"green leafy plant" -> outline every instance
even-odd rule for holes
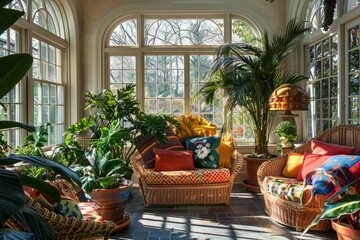
[[[22,155],[38,156],[41,157],[47,158],[42,148],[48,145],[48,128],[51,124],[52,123],[48,122],[42,125],[38,128],[33,133],[29,135],[24,138],[24,145],[23,147],[19,147],[19,146],[15,149],[15,153]]]
[[[321,220],[333,220],[337,219],[338,223],[341,224],[341,220],[347,221],[348,225],[353,229],[360,229],[360,224],[359,226],[360,218],[360,182],[347,168],[343,167],[337,171],[337,174],[329,174],[329,177],[333,179],[334,183],[338,188],[336,192],[327,199],[321,213],[317,216],[307,228],[303,231],[303,235],[313,226],[317,224]]]
[[[222,129],[222,133],[232,134],[232,115],[234,108],[239,107],[246,110],[250,116],[252,121],[252,129],[254,133],[255,141],[255,152],[258,154],[268,154],[267,144],[269,132],[273,119],[273,113],[269,111],[269,104],[268,102],[272,92],[279,86],[288,83],[293,84],[302,80],[307,79],[303,76],[298,76],[286,73],[283,67],[283,63],[290,52],[297,38],[310,29],[305,27],[303,22],[297,22],[291,19],[287,25],[285,34],[273,36],[271,41],[266,31],[259,40],[260,46],[238,43],[229,43],[219,46],[216,51],[216,60],[211,70],[208,75],[209,80],[204,85],[194,96],[194,101],[201,95],[207,104],[214,103],[216,95],[222,92],[226,98],[225,107],[225,111],[229,114],[225,119],[224,127]]]
[[[85,167],[77,169],[84,172],[81,180],[83,184],[83,188],[87,193],[91,193],[93,189],[110,189],[119,186],[119,182],[121,182],[121,178],[126,175],[128,171],[133,172],[131,168],[125,166],[125,164],[121,159],[111,158],[111,152],[107,152],[106,154],[102,154],[98,153],[95,149],[85,151],[88,159],[89,159],[90,165]]]
[[[288,121],[284,121],[280,123],[279,123],[273,133],[278,136],[279,136],[283,146],[293,146],[293,144],[292,142],[296,140],[298,136],[297,135],[295,127]]]
[[[91,157],[87,156],[87,160],[92,165],[82,163],[76,168],[78,173],[83,175],[82,180],[85,191],[91,191],[93,187],[100,188],[110,188],[114,186],[113,182],[120,177],[131,178],[133,171],[130,167],[130,157],[136,152],[135,143],[135,138],[139,135],[152,135],[159,142],[166,143],[167,139],[165,131],[168,127],[168,122],[175,126],[179,126],[179,123],[172,117],[164,115],[147,115],[140,111],[139,103],[135,98],[135,85],[127,85],[123,88],[118,90],[115,96],[111,91],[106,90],[99,94],[93,94],[87,93],[87,107],[91,110],[90,113],[91,118],[86,119],[82,119],[81,123],[75,124],[65,132],[72,135],[68,140],[75,137],[77,133],[86,130],[81,127],[89,127],[95,118],[95,123],[102,127],[98,130],[100,134],[97,141],[92,142],[90,149],[97,153]],[[108,169],[109,164],[114,165],[116,170]],[[91,168],[90,172],[83,170]],[[109,184],[104,183],[110,180]],[[98,110],[94,113],[95,108]]]

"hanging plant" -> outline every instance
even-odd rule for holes
[[[323,28],[326,32],[329,28],[329,27],[333,22],[335,10],[337,2],[336,0],[324,0],[324,15]]]

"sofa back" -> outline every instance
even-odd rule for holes
[[[326,131],[319,136],[315,137],[314,139],[329,143],[337,144],[347,146],[354,146],[355,150],[354,154],[359,155],[360,155],[360,127],[350,124],[342,124],[338,126],[336,126]],[[312,153],[311,146],[311,141],[309,141],[294,149],[293,151],[297,153]]]

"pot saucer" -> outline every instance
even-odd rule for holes
[[[116,222],[115,225],[116,223],[116,228],[111,232],[116,232],[121,230],[128,226],[130,223],[132,219],[131,215],[129,213],[125,212],[125,216],[124,220],[120,222]]]

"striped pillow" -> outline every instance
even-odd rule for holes
[[[160,143],[155,141],[154,137],[150,135],[145,136],[141,135],[135,138],[135,145],[142,157],[143,163],[145,168],[155,168],[155,160],[156,156],[153,150],[153,148],[157,148],[171,150],[185,150],[185,148],[180,141],[174,132],[171,128],[167,128],[169,129],[165,130],[168,141],[166,145]]]

